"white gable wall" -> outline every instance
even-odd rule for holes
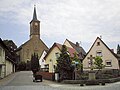
[[[39,65],[40,63],[41,68],[45,68],[45,67],[44,64],[45,66],[45,62],[44,58],[47,53],[48,52],[44,51],[43,52],[39,60]]]
[[[113,55],[103,43],[98,39],[97,39],[94,45],[83,61],[83,66],[85,70],[86,67],[87,69],[89,65],[88,62],[88,56],[89,58],[91,54],[93,57],[96,57],[96,52],[98,51],[102,51],[102,54],[103,64],[106,65],[106,60],[111,60],[112,64],[112,66],[108,67],[104,67],[107,69],[119,69],[119,66],[117,58]],[[100,42],[100,46],[97,46],[97,42]]]

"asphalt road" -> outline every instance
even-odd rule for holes
[[[36,82],[38,83],[33,82],[32,72],[28,71],[21,71],[23,72],[18,72],[13,75],[9,77],[8,77],[1,82],[0,83],[0,90],[120,90],[120,82],[115,83],[111,84],[107,84],[104,86],[97,85],[95,86],[86,86],[82,87],[78,84],[64,84],[56,83],[51,81],[45,80],[42,81],[44,82]]]

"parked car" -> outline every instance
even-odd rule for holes
[[[42,82],[42,75],[36,73],[34,76],[33,82],[38,82],[38,81]]]

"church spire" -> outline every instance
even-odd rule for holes
[[[30,25],[30,38],[31,38],[35,37],[40,38],[40,22],[37,18],[36,10],[36,6],[34,5],[33,19],[31,20]]]
[[[37,20],[36,8],[36,5],[34,5],[34,9],[33,16],[33,20]]]

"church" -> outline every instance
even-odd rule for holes
[[[44,50],[48,50],[48,48],[42,40],[41,41],[40,34],[40,22],[37,18],[36,9],[35,5],[34,7],[33,18],[30,23],[30,39],[19,47],[17,50],[17,54],[19,55],[20,59],[20,61],[26,62],[26,63],[30,61],[31,59],[31,55],[35,53],[38,54],[39,58]]]

